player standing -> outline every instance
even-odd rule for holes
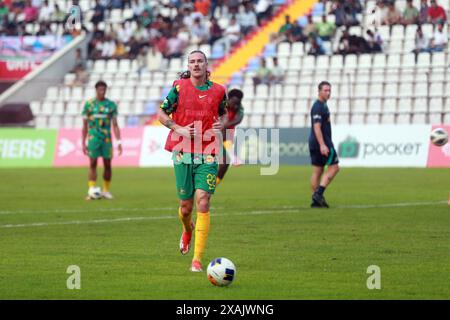
[[[313,105],[311,111],[311,131],[309,139],[309,145],[311,160],[313,171],[311,178],[311,185],[313,194],[311,207],[329,207],[324,197],[325,190],[339,171],[338,158],[332,140],[330,113],[327,104],[331,94],[331,84],[323,80],[318,86],[318,98]],[[328,166],[327,172],[324,173],[324,166]]]
[[[233,142],[234,137],[235,127],[242,122],[244,115],[244,111],[243,107],[241,103],[243,98],[243,92],[238,89],[233,89],[228,92],[227,114],[226,121],[223,126],[226,131],[224,138],[224,146],[223,155],[226,160],[220,163],[218,172],[216,186],[220,183],[228,169],[231,160],[227,152],[232,152],[232,148]]]
[[[210,199],[215,190],[218,167],[217,158],[219,156],[222,138],[216,139],[223,129],[223,121],[221,117],[226,113],[226,92],[224,87],[209,80],[207,68],[208,64],[206,56],[203,52],[197,50],[188,54],[188,62],[189,78],[184,78],[175,81],[168,95],[161,105],[158,114],[160,122],[171,130],[166,142],[165,149],[172,152],[178,198],[180,199],[179,216],[183,226],[183,230],[180,241],[180,251],[184,255],[189,252],[192,233],[195,227],[195,241],[194,255],[191,266],[191,272],[202,272],[201,260],[204,253],[210,225]],[[197,218],[195,226],[192,221],[192,213],[195,195],[196,201]]]
[[[86,102],[82,113],[83,117],[82,142],[83,153],[89,157],[90,163],[88,180],[88,185],[90,189],[95,187],[97,178],[97,159],[102,156],[104,165],[102,197],[106,199],[114,198],[110,192],[110,186],[112,174],[111,162],[113,154],[113,149],[111,135],[111,123],[113,127],[115,137],[117,140],[119,156],[122,154],[121,136],[119,127],[117,121],[117,105],[112,101],[104,97],[106,96],[107,84],[103,81],[98,81],[95,86],[96,92],[96,97]],[[89,196],[85,199],[90,200]],[[88,141],[86,146],[86,137]]]

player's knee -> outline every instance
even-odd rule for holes
[[[181,201],[181,202],[180,206],[182,215],[185,216],[189,215],[192,211],[193,207],[193,205],[191,201]]]
[[[202,212],[208,212],[209,210],[210,203],[209,199],[209,195],[203,195],[197,199],[197,211]]]

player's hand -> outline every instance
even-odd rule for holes
[[[320,147],[320,151],[322,155],[328,157],[329,153],[329,148],[325,145],[321,145]]]
[[[192,123],[188,125],[183,127],[179,127],[174,130],[176,133],[180,135],[185,137],[190,138],[194,137],[196,133],[196,129],[194,127],[194,123]]]
[[[123,152],[122,144],[119,144],[118,147],[118,155],[121,156]]]
[[[82,151],[84,155],[88,155],[88,152],[87,147],[85,143],[82,143]]]

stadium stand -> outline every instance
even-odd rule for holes
[[[252,58],[244,69],[233,75],[227,87],[240,87],[245,93],[244,104],[247,113],[241,126],[270,127],[309,126],[309,110],[316,96],[316,84],[322,80],[329,80],[333,86],[329,104],[335,124],[416,123],[442,123],[450,121],[450,71],[449,32],[450,0],[438,0],[446,15],[444,21],[427,18],[430,9],[420,7],[421,1],[396,0],[393,6],[379,1],[323,1],[315,5],[309,17],[303,17],[284,26],[258,57]],[[214,60],[223,58],[227,54],[222,46],[214,45],[220,37],[211,20],[215,20],[222,31],[226,30],[232,15],[245,22],[247,36],[251,36],[265,20],[269,20],[285,2],[262,0],[245,3],[228,1],[221,7],[215,6],[215,0],[206,15],[195,9],[196,3],[189,0],[138,2],[112,1],[106,9],[93,1],[79,0],[83,12],[85,29],[93,34],[89,50],[84,77],[75,71],[66,75],[64,83],[57,87],[49,87],[44,100],[31,102],[36,127],[80,127],[82,119],[79,115],[84,101],[94,95],[94,83],[101,78],[110,85],[108,96],[119,103],[119,123],[122,127],[143,125],[156,111],[159,104],[183,67],[185,54],[194,49],[201,49]],[[254,86],[254,78],[260,68],[261,58],[265,58],[267,69],[274,69],[274,56],[284,74],[281,80]],[[253,4],[257,24],[251,29],[246,7]],[[25,30],[39,32],[42,22],[25,23]],[[52,20],[49,30],[64,33],[62,25]],[[49,1],[49,5],[57,3],[61,8],[68,9],[68,1]],[[103,18],[94,23],[93,16],[96,11],[103,12]],[[245,43],[244,33],[240,33],[236,46]],[[418,25],[410,22],[406,17],[422,22],[418,31]],[[177,30],[169,34],[157,30]],[[193,31],[194,20],[198,30]],[[150,17],[142,13],[149,10]]]

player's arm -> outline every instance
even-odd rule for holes
[[[174,120],[169,116],[176,111],[178,100],[178,94],[179,86],[173,86],[168,95],[161,105],[158,111],[158,119],[163,125],[177,133],[188,138],[192,137],[195,133],[194,125],[192,122],[190,125],[183,127],[176,124]]]
[[[319,144],[321,154],[325,156],[328,156],[329,152],[329,150],[324,141],[324,140],[321,129],[323,117],[321,111],[314,107],[311,115],[313,119],[313,128],[315,136]]]
[[[218,118],[216,118],[214,123],[213,124],[212,128],[214,132],[224,134],[224,130],[226,129],[226,125],[228,117],[227,116],[227,96],[225,93],[224,95],[218,109]]]
[[[122,150],[121,134],[119,126],[117,120],[117,107],[115,104],[115,106],[112,113],[112,124],[115,138],[118,145],[118,147],[119,157],[122,153],[123,149]]]
[[[86,144],[86,140],[88,132],[88,112],[89,104],[90,103],[86,102],[82,113],[83,118],[82,135],[82,148],[83,154],[87,155],[88,153]]]
[[[243,119],[244,115],[244,111],[242,105],[241,105],[238,110],[234,119],[226,122],[225,127],[226,129],[230,127],[235,126],[241,123]]]

